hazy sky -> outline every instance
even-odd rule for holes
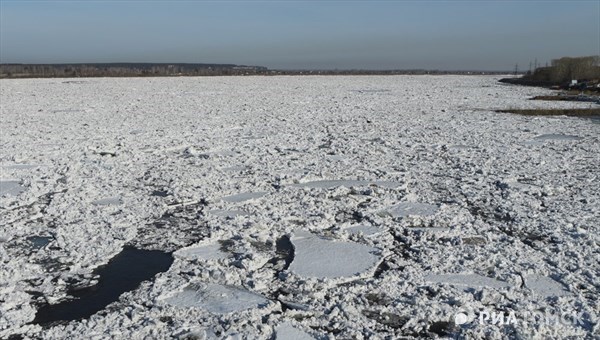
[[[266,66],[270,68],[322,68],[405,69],[409,68],[448,69],[512,70],[517,62],[521,70],[529,68],[529,63],[537,58],[542,64],[556,57],[600,54],[600,0],[580,1],[300,1],[47,1],[0,0],[0,58],[3,63],[150,62],[230,63]]]

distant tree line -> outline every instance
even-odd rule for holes
[[[556,86],[554,85],[564,86],[568,85],[572,80],[576,80],[580,82],[594,82],[600,80],[600,56],[587,56],[583,57],[564,57],[552,60],[551,65],[543,67],[536,68],[532,71],[528,72],[521,78],[513,78],[503,79],[504,82],[526,85],[545,86]]]
[[[190,64],[176,63],[172,64],[152,63],[113,63],[101,64],[96,63],[92,64],[0,64],[0,78],[34,78],[57,77],[133,77],[156,76],[200,76],[223,75],[243,75],[258,74],[268,70],[264,67],[227,64]]]
[[[411,70],[363,70],[359,69],[351,70],[270,70],[265,67],[228,64],[187,64],[177,63],[173,64],[159,63],[94,63],[92,64],[0,64],[0,78],[47,78],[70,77],[139,77],[162,76],[216,76],[239,75],[412,75],[419,75],[432,74],[436,75],[449,74],[505,74],[506,71],[497,72],[481,71],[452,71],[415,69]]]
[[[550,71],[545,73],[549,80],[557,83],[573,80],[581,80],[583,81],[595,79],[600,79],[600,56],[589,56],[577,58],[563,57],[563,58],[552,60],[551,67],[547,68]],[[540,76],[544,74],[544,70],[538,68],[537,72]]]

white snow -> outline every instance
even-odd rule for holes
[[[183,338],[187,335],[227,338],[273,338],[283,323],[317,338],[397,338],[433,336],[427,330],[436,323],[450,321],[460,309],[524,313],[538,310],[583,312],[587,321],[581,326],[518,323],[508,326],[472,323],[452,328],[452,338],[589,338],[598,329],[597,307],[600,266],[597,253],[600,231],[600,124],[576,117],[532,117],[494,112],[499,109],[586,108],[597,104],[528,100],[532,96],[553,94],[551,90],[500,84],[497,76],[271,76],[263,77],[36,79],[0,79],[0,132],[0,164],[0,338],[16,337],[60,339],[85,336],[101,338]],[[120,297],[113,305],[89,319],[45,328],[31,324],[40,303],[64,301],[71,287],[96,282],[92,272],[129,245],[174,252],[175,260],[169,270]],[[51,237],[51,243],[34,248],[31,237]],[[284,235],[292,235],[293,252],[289,251]]]

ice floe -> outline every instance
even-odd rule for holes
[[[381,229],[371,225],[365,224],[359,224],[361,225],[356,225],[348,227],[344,229],[347,232],[351,234],[362,234],[366,236],[371,236],[382,232],[382,230]]]
[[[478,274],[428,274],[424,276],[425,281],[435,283],[447,284],[459,286],[463,286],[468,288],[485,287],[493,288],[498,289],[511,287],[511,284],[491,278],[486,277]]]
[[[573,135],[563,134],[553,133],[555,134],[544,134],[534,137],[534,140],[545,141],[551,140],[562,141],[581,140],[582,138],[578,136]]]
[[[572,295],[566,290],[564,286],[551,278],[539,275],[528,275],[524,277],[526,287],[533,291],[537,295],[544,297],[556,297]]]
[[[195,260],[199,259],[206,260],[217,260],[225,258],[229,255],[221,250],[221,245],[218,243],[214,243],[212,244],[200,244],[187,247],[181,249],[175,252],[173,256],[190,260]]]
[[[314,340],[315,338],[309,334],[295,327],[289,323],[285,323],[278,326],[275,331],[275,339],[280,340]]]
[[[426,203],[410,202],[403,202],[396,205],[390,207],[386,209],[383,213],[389,215],[393,217],[399,217],[399,218],[411,216],[429,216],[433,215],[438,211],[439,207],[436,205]]]
[[[397,188],[403,184],[399,182],[387,181],[378,181],[356,180],[320,180],[318,181],[313,181],[294,184],[292,186],[296,187],[315,188],[320,188],[329,189],[341,186],[348,187],[365,186],[374,185],[386,188]]]
[[[32,164],[13,164],[9,165],[4,165],[1,167],[5,169],[16,170],[23,170],[34,169],[40,167],[40,165]]]
[[[223,197],[221,199],[226,202],[238,203],[241,202],[247,201],[260,198],[267,194],[267,192],[243,192],[245,193],[241,193]]]
[[[113,197],[109,197],[96,200],[95,200],[91,203],[94,205],[104,206],[113,205],[118,205],[122,204],[122,198],[119,196],[115,196]]]
[[[241,311],[254,308],[259,308],[267,306],[270,302],[269,300],[260,295],[239,287],[209,283],[194,283],[186,286],[180,291],[170,296],[162,298],[164,301],[170,305],[182,308],[200,308],[216,314],[223,314]]]
[[[294,248],[294,258],[288,270],[302,277],[331,278],[351,277],[361,275],[370,270],[373,269],[380,257],[375,254],[379,251],[375,248],[358,243],[323,239],[315,235],[308,233],[297,233],[291,238]]]
[[[25,191],[25,187],[21,185],[19,180],[14,180],[9,179],[5,180],[0,180],[0,195],[5,196],[3,195],[7,195],[16,196]]]
[[[211,215],[213,215],[218,217],[229,218],[234,218],[240,216],[245,216],[249,215],[249,213],[245,211],[241,210],[236,210],[218,209],[214,209],[207,212]]]

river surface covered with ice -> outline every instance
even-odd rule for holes
[[[306,76],[300,77],[114,78],[79,79],[78,84],[61,79],[1,80],[0,217],[0,338],[16,335],[33,337],[160,338],[173,337],[305,339],[411,337],[598,337],[600,189],[600,124],[576,117],[531,117],[494,112],[501,109],[591,107],[591,103],[529,101],[529,97],[550,94],[549,90],[500,84],[494,76]],[[578,318],[553,322],[530,322],[525,316],[532,313],[575,314]],[[515,314],[517,321],[500,323],[484,316],[502,312]],[[85,303],[89,300],[95,307],[80,313],[68,309]]]

